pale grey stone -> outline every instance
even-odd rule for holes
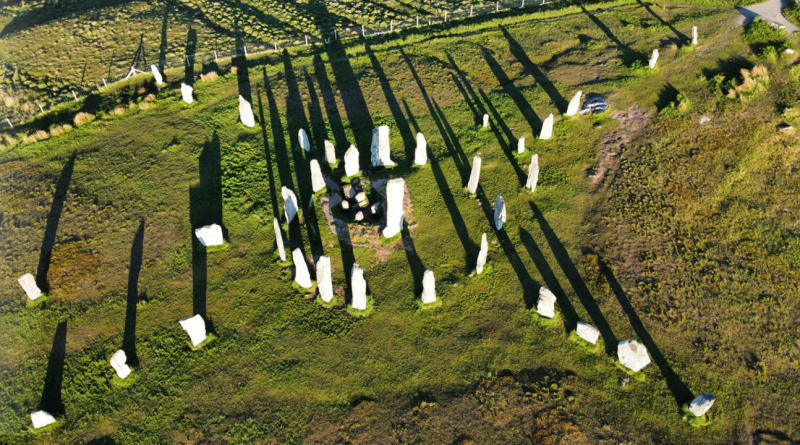
[[[316,274],[318,283],[318,287],[321,299],[325,302],[330,302],[333,297],[331,262],[330,257],[322,255],[318,260],[316,266]]]
[[[204,226],[195,230],[195,234],[200,242],[206,247],[222,245],[224,243],[222,227],[216,224],[213,224]]]
[[[295,267],[295,282],[302,287],[309,290],[312,286],[310,275],[307,264],[302,252],[298,247],[292,251],[293,262]]]
[[[422,166],[427,163],[427,141],[422,133],[418,132],[416,136],[415,162],[416,165]]]
[[[621,341],[618,346],[618,357],[622,365],[635,372],[638,372],[649,364],[651,360],[645,346],[636,340],[628,340],[626,341]]]
[[[254,115],[253,113],[251,104],[243,97],[240,94],[239,99],[239,105],[240,119],[243,124],[247,127],[254,127],[255,123]]]
[[[122,350],[117,350],[112,356],[110,360],[110,364],[117,374],[120,379],[125,379],[131,372],[130,367],[126,364],[127,358],[125,352]]]
[[[573,97],[569,103],[567,111],[565,114],[567,116],[573,116],[578,113],[580,108],[582,95],[582,91],[579,90]]]
[[[649,62],[649,66],[652,70],[656,67],[657,61],[659,57],[659,53],[657,49],[654,49]]]
[[[284,207],[287,223],[291,223],[296,216],[299,208],[297,199],[295,193],[290,189],[286,187],[282,187],[282,196],[284,203]]]
[[[156,65],[152,63],[151,68],[151,70],[154,76],[155,82],[156,80],[157,85],[161,86],[163,82],[163,78]]]
[[[181,83],[181,94],[184,101],[188,104],[192,104],[194,100],[193,97],[193,87],[184,83]]]
[[[347,151],[344,156],[345,168],[345,175],[349,177],[356,175],[360,171],[359,158],[359,151],[352,143],[350,147]]]
[[[333,144],[329,140],[325,140],[324,143],[325,152],[326,160],[329,164],[336,164],[336,157],[335,148]]]
[[[394,166],[395,164],[390,157],[390,142],[389,133],[390,131],[388,126],[381,126],[373,129],[371,149],[371,162],[374,167],[385,167]]]
[[[434,274],[432,270],[428,269],[424,273],[422,284],[423,284],[423,289],[421,297],[421,302],[424,304],[428,304],[432,303],[436,301],[435,284],[435,279]]]
[[[539,293],[539,297],[537,303],[537,313],[542,316],[548,318],[553,318],[555,315],[555,308],[556,296],[548,289],[544,287],[540,287]]]
[[[701,417],[712,407],[715,402],[715,398],[712,393],[707,393],[699,396],[694,399],[690,404],[689,409],[691,413],[697,417]]]
[[[578,336],[587,341],[593,344],[596,344],[600,334],[599,330],[590,324],[578,321],[577,325],[576,332]]]
[[[495,226],[497,230],[502,230],[503,225],[506,221],[506,207],[503,199],[501,195],[502,194],[498,194],[496,200],[494,216],[494,220]]]
[[[705,116],[701,116],[699,122],[701,125],[710,121],[711,119],[709,117]]]
[[[554,115],[552,113],[544,120],[540,135],[540,139],[545,140],[550,139],[552,136],[554,119]]]
[[[298,133],[298,143],[299,145],[304,151],[309,152],[311,148],[309,139],[307,134],[305,130],[301,128]]]
[[[534,154],[531,159],[528,175],[526,183],[526,187],[533,193],[534,192],[538,182],[539,172],[538,158],[538,154]]]
[[[518,139],[517,150],[518,150],[518,154],[520,154],[524,153],[526,149],[525,146],[525,137],[523,136]]]
[[[274,218],[273,222],[275,234],[276,243],[281,261],[286,261],[286,255],[281,228],[277,218]]]
[[[18,282],[21,286],[30,300],[35,300],[41,296],[42,296],[42,292],[38,287],[35,278],[31,273],[27,273],[18,278]]]
[[[34,429],[38,429],[56,422],[56,419],[49,413],[43,410],[39,410],[31,414],[31,419]]]
[[[608,103],[602,97],[596,96],[591,98],[585,103],[581,109],[580,114],[587,115],[593,113],[599,113],[604,111],[608,109]]]
[[[364,215],[362,211],[360,211],[356,213],[355,217],[354,217],[356,221],[361,221],[364,219]]]
[[[370,210],[373,215],[378,213],[379,209],[379,204],[377,203],[370,205]]]
[[[319,163],[315,158],[310,161],[310,165],[312,188],[313,192],[316,193],[325,188],[325,182],[321,170]]]
[[[478,186],[482,161],[480,156],[475,156],[473,159],[472,169],[467,188],[469,194],[475,194]]]
[[[350,205],[349,202],[345,200],[344,202],[343,200],[341,204],[343,209],[348,210],[350,209]]]
[[[356,192],[354,188],[354,187],[350,185],[346,185],[343,189],[344,196],[349,199],[355,198]]]
[[[205,323],[201,315],[197,314],[192,317],[180,320],[180,324],[189,336],[193,346],[196,347],[206,339],[206,330]]]
[[[698,35],[697,26],[693,26],[692,29],[692,37],[691,44],[693,45],[697,45],[698,43]]]
[[[366,195],[364,191],[357,193],[354,197],[354,199],[360,202],[362,202],[366,200]]]
[[[483,128],[487,128],[489,125],[489,116],[488,114],[484,114],[482,124]]]
[[[383,237],[390,238],[401,232],[404,222],[404,212],[403,203],[405,188],[405,181],[401,178],[395,178],[388,181],[386,185],[387,209],[387,215],[386,226],[383,232]]]
[[[354,263],[352,268],[351,277],[352,299],[352,308],[359,310],[366,310],[367,306],[367,297],[366,293],[367,287],[364,277],[364,271],[358,263]]]
[[[486,232],[482,234],[480,251],[478,257],[476,267],[476,273],[481,274],[483,270],[487,260],[488,250],[488,245]]]

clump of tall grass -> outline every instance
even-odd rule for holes
[[[217,79],[218,75],[216,71],[211,71],[205,74],[200,74],[200,77],[201,81],[208,82],[213,81]]]
[[[50,128],[50,133],[51,137],[54,137],[59,136],[73,129],[72,125],[68,124],[65,124],[61,125],[55,125]]]
[[[35,142],[49,138],[50,134],[46,131],[42,130],[38,130],[30,135],[23,136],[23,142]]]
[[[86,123],[93,121],[96,117],[92,114],[83,112],[80,112],[75,115],[74,120],[75,125],[79,127],[80,126]]]

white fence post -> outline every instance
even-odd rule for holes
[[[73,98],[74,96],[74,101],[78,101],[77,95],[76,94],[74,90],[72,90]]]
[[[244,56],[247,57],[248,54],[247,51],[246,45],[243,45],[244,52]]]
[[[365,27],[362,23],[361,27],[362,29],[362,37],[366,37],[365,32]]]
[[[393,20],[390,20],[390,32],[393,32]]]
[[[419,27],[419,17],[417,14],[416,19],[416,26]]]
[[[447,23],[447,13],[448,15],[447,11],[445,11],[444,16],[444,23]]]
[[[105,87],[107,88],[107,86],[106,79],[104,78],[102,78],[103,82]]]
[[[13,128],[13,126],[9,118],[7,118],[5,119],[8,124],[9,124],[10,128]]]
[[[215,50],[214,49],[214,54],[215,62],[218,61],[217,51]]]
[[[306,35],[304,35],[305,41],[305,45],[308,46],[308,36]]]
[[[470,5],[470,11],[469,16],[472,17],[473,13],[473,5]]]
[[[499,12],[499,6],[500,8],[499,2],[498,0],[496,3],[496,12]]]
[[[44,112],[43,108],[41,104],[38,104],[39,107],[42,114],[44,114]]]

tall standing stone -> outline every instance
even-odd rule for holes
[[[131,373],[131,369],[127,364],[127,358],[125,352],[122,350],[117,350],[112,356],[110,360],[110,364],[117,374],[120,379],[124,379]]]
[[[284,203],[284,207],[287,223],[291,223],[296,216],[299,208],[296,196],[294,192],[286,187],[282,187],[282,196]]]
[[[555,306],[556,296],[548,289],[542,286],[540,287],[539,296],[537,303],[537,313],[542,316],[548,318],[553,318],[555,315]]]
[[[576,115],[579,111],[581,105],[582,91],[579,90],[573,97],[569,103],[567,111],[565,114],[567,116],[572,116]]]
[[[181,93],[183,101],[188,104],[192,104],[194,100],[193,97],[193,87],[184,83],[181,83]]]
[[[432,270],[429,269],[425,271],[423,278],[423,289],[421,297],[422,304],[428,304],[432,303],[436,301],[435,284],[435,279],[434,274]]]
[[[345,168],[345,175],[349,177],[354,176],[360,171],[359,158],[359,151],[352,143],[350,147],[347,151],[344,156]]]
[[[480,251],[478,257],[476,267],[476,273],[481,274],[483,270],[487,260],[488,250],[488,245],[486,232],[482,234]]]
[[[697,26],[693,26],[692,29],[692,37],[691,44],[693,45],[697,45],[698,39],[698,37]]]
[[[312,187],[313,192],[316,193],[325,188],[325,184],[323,176],[320,167],[319,163],[316,159],[312,159],[310,162],[311,177]]]
[[[418,132],[416,136],[415,162],[416,165],[422,166],[427,163],[427,143],[425,138],[422,133]]]
[[[196,347],[206,339],[206,330],[205,323],[201,315],[197,314],[192,317],[180,320],[180,324],[189,336],[193,346]]]
[[[540,135],[540,139],[545,140],[552,138],[553,125],[554,121],[554,116],[552,113],[544,120]]]
[[[388,181],[386,185],[387,209],[387,217],[386,226],[383,232],[384,237],[391,238],[402,231],[404,222],[404,211],[403,204],[405,189],[405,181],[401,178],[396,178]]]
[[[523,136],[519,138],[517,146],[518,154],[522,154],[525,153],[526,148],[525,147],[525,137]]]
[[[38,429],[56,422],[56,419],[49,413],[43,410],[39,410],[31,414],[31,419],[34,429]]]
[[[311,289],[312,284],[307,264],[305,259],[300,249],[297,248],[292,251],[293,262],[295,267],[295,282],[302,287],[306,289]]]
[[[273,223],[275,234],[276,243],[281,261],[286,261],[286,254],[284,246],[283,237],[279,222],[277,218],[274,218]]]
[[[494,220],[495,226],[497,230],[502,230],[503,225],[506,221],[506,209],[504,201],[501,195],[502,194],[498,194],[496,200],[494,216]]]
[[[21,286],[30,300],[35,300],[41,296],[42,294],[41,290],[37,286],[35,278],[32,274],[28,273],[18,278],[18,282]]]
[[[539,170],[538,159],[538,155],[536,153],[532,156],[527,179],[526,184],[526,188],[530,189],[532,193],[534,192],[538,182]]]
[[[654,69],[656,66],[657,61],[659,57],[659,53],[657,49],[654,49],[649,62],[649,68]]]
[[[336,164],[336,155],[335,148],[332,142],[328,140],[324,140],[324,144],[326,160],[329,164]]]
[[[621,341],[618,345],[618,357],[621,364],[635,372],[639,371],[648,365],[651,361],[645,346],[636,340],[628,340],[626,341]]]
[[[480,175],[481,163],[481,157],[476,155],[473,159],[472,169],[467,188],[469,194],[472,195],[476,193]]]
[[[163,78],[156,65],[152,63],[151,68],[151,70],[154,76],[156,83],[160,86],[163,82]]]
[[[247,127],[254,127],[255,123],[254,115],[253,113],[251,104],[243,97],[240,94],[239,99],[239,105],[240,119],[243,124]]]
[[[208,247],[222,245],[224,242],[222,227],[217,224],[206,225],[195,230],[195,234],[202,245]]]
[[[359,310],[366,310],[367,306],[367,296],[366,292],[367,288],[366,282],[364,278],[364,271],[358,263],[354,263],[352,268],[351,277],[352,301],[352,308]]]
[[[299,145],[304,151],[309,152],[311,148],[309,139],[307,134],[305,130],[301,128],[298,133],[298,143]]]
[[[322,300],[327,303],[331,301],[333,297],[331,266],[331,259],[327,256],[321,256],[317,262],[316,267],[316,273],[318,284],[318,289]]]
[[[395,164],[390,157],[390,151],[389,126],[381,126],[373,129],[371,148],[371,162],[374,167],[385,167],[394,166]]]
[[[488,114],[484,114],[483,117],[482,126],[483,128],[487,128],[489,125],[489,116]]]

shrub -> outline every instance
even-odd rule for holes
[[[200,74],[200,77],[202,81],[213,81],[217,79],[218,75],[216,71],[212,71],[205,74]]]
[[[691,109],[691,103],[687,97],[681,93],[677,93],[675,100],[670,102],[667,107],[666,107],[659,112],[660,115],[665,116],[676,117],[680,116],[684,114]]]
[[[782,12],[785,18],[794,24],[800,26],[800,4],[797,3],[797,1],[790,1],[783,10]]]
[[[756,18],[746,27],[744,35],[744,40],[749,43],[763,43],[779,41],[783,41],[786,35],[785,29],[779,29],[773,26],[768,22],[760,18]]]
[[[76,114],[74,118],[74,122],[76,126],[80,126],[86,123],[93,121],[96,117],[90,113],[80,112]]]
[[[233,74],[237,74],[238,72],[238,67],[234,65],[232,65],[230,69],[230,72]]]

